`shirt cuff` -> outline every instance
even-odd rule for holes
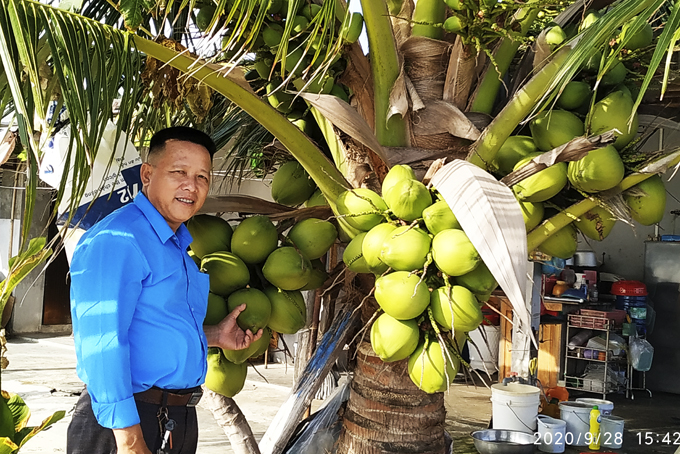
[[[117,429],[130,427],[140,423],[139,416],[134,396],[124,400],[112,403],[96,403],[92,400],[92,408],[98,422],[102,426],[106,428]]]

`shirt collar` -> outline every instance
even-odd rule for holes
[[[133,202],[140,210],[144,215],[158,236],[162,243],[166,243],[168,239],[176,236],[181,248],[186,249],[193,240],[188,230],[184,224],[180,225],[176,232],[173,232],[165,219],[156,208],[141,191],[135,197]]]

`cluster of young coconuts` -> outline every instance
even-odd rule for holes
[[[294,334],[306,324],[306,305],[301,291],[319,288],[328,276],[319,258],[325,255],[337,238],[337,229],[331,222],[313,218],[302,220],[292,227],[285,236],[279,234],[276,226],[265,216],[256,215],[244,219],[234,228],[225,220],[216,216],[200,214],[187,221],[187,227],[193,238],[189,252],[201,270],[209,275],[210,285],[207,314],[204,323],[208,325],[217,324],[236,307],[245,303],[247,308],[238,316],[237,323],[242,329],[254,332],[264,329],[263,336],[246,349],[236,351],[210,348],[208,354],[208,370],[205,385],[213,391],[231,398],[242,390],[247,374],[247,360],[262,355],[269,346],[272,333]]]
[[[638,130],[638,117],[630,87],[625,83],[629,72],[625,65],[619,60],[606,71],[596,87],[595,82],[602,60],[603,52],[613,52],[608,43],[605,49],[595,49],[583,68],[565,87],[557,99],[554,108],[541,112],[529,124],[530,135],[510,136],[499,150],[494,162],[494,173],[501,177],[521,168],[541,153],[554,149],[579,136],[600,134],[615,129],[620,132],[613,144],[590,152],[582,159],[567,163],[558,163],[522,181],[512,188],[516,197],[520,202],[529,232],[544,220],[544,204],[557,195],[566,187],[572,187],[587,196],[612,189],[622,181],[626,170],[621,157],[627,147],[633,147]],[[608,236],[616,222],[616,217],[602,206],[598,206],[560,230],[540,246],[539,250],[549,255],[561,258],[572,257],[577,248],[577,229],[590,239],[600,241]],[[665,211],[666,191],[661,177],[656,175],[640,183],[623,195],[632,219],[643,225],[650,225],[660,222]],[[651,44],[654,39],[650,23],[631,35],[631,20],[612,43],[624,43],[626,53],[634,52]],[[600,16],[597,11],[589,11],[580,25],[564,30],[556,25],[548,30],[551,45],[559,45],[580,30],[597,25]],[[595,102],[590,105],[597,86]]]

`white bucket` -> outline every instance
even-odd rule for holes
[[[601,445],[608,448],[620,448],[622,444],[623,436],[624,421],[623,418],[611,415],[606,416],[602,416],[600,428],[601,436]]]
[[[602,416],[611,415],[613,411],[614,407],[614,403],[610,401],[601,399],[591,398],[578,398],[574,401],[584,403],[591,406],[591,408],[596,405],[600,411]]]
[[[471,368],[478,370],[487,371],[491,374],[498,369],[498,361],[500,330],[500,326],[486,325],[481,325],[476,329],[468,333],[470,338],[474,345],[469,345],[469,363]]]
[[[566,422],[562,420],[553,418],[546,415],[537,415],[538,437],[537,441],[539,450],[543,452],[552,453],[563,453],[565,450],[565,444]]]
[[[566,422],[566,427],[565,440],[568,445],[577,446],[588,446],[589,420],[592,406],[579,402],[573,402],[565,401],[559,403],[560,413],[560,418]]]
[[[500,384],[495,384],[491,386],[492,390],[491,400],[492,404],[492,413],[493,429],[501,429],[519,431],[532,434],[536,432],[540,390],[534,386],[527,385],[511,382],[506,385]]]

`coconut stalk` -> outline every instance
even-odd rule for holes
[[[371,62],[374,90],[375,120],[375,134],[381,145],[392,147],[403,147],[409,145],[406,122],[400,115],[387,116],[390,109],[390,94],[395,82],[399,76],[401,67],[386,2],[371,0],[362,0],[361,2],[371,53]]]
[[[212,391],[203,384],[203,402],[212,413],[216,421],[228,437],[232,448],[236,454],[260,454],[260,451],[248,422],[238,406],[232,398],[229,398]]]
[[[533,230],[527,236],[527,248],[529,252],[533,251],[554,234],[558,231],[598,205],[597,199],[589,198],[581,201],[571,206],[544,222]],[[680,163],[680,151],[676,151],[649,166],[649,173],[635,173],[628,176],[615,188],[609,192],[615,194],[620,193],[653,176],[654,175]]]
[[[490,60],[474,96],[470,111],[485,113],[491,115],[496,98],[503,78],[507,72],[521,44],[520,40],[515,40],[503,37],[494,52],[495,66]],[[534,0],[525,7],[519,10],[515,13],[514,17],[521,25],[519,33],[522,37],[526,36],[531,26],[535,20],[538,14],[538,8],[532,7],[531,3],[536,3],[536,0]]]

